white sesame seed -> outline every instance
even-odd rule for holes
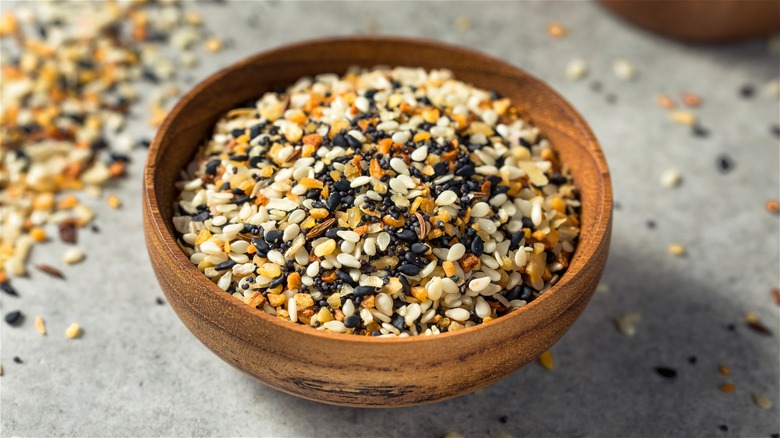
[[[677,170],[673,169],[669,169],[663,173],[661,179],[661,183],[664,187],[669,188],[673,188],[679,186],[681,182],[682,178],[681,174]]]
[[[628,80],[632,80],[636,77],[637,73],[635,67],[631,63],[624,59],[616,59],[613,64],[613,69],[616,76],[620,79],[628,81]]]
[[[410,156],[410,158],[414,161],[421,162],[425,160],[428,155],[428,148],[427,146],[423,146],[414,150]]]
[[[451,190],[445,190],[439,195],[435,201],[435,205],[443,206],[450,205],[454,203],[458,200],[457,194]]]
[[[390,164],[391,168],[397,172],[397,173],[405,175],[410,175],[408,167],[404,161],[399,158],[395,157],[390,160]]]
[[[470,281],[468,285],[469,289],[475,292],[480,292],[486,288],[490,283],[490,277],[480,277],[482,278],[477,278]]]
[[[299,235],[300,231],[300,227],[296,224],[291,224],[293,225],[290,225],[286,228],[285,229],[283,233],[283,241],[290,241]]]
[[[404,144],[410,139],[411,135],[412,134],[408,131],[401,131],[394,133],[392,136],[392,141],[395,143]]]
[[[448,252],[447,257],[447,261],[456,261],[461,259],[465,254],[466,250],[465,246],[461,243],[457,243],[451,247]]]
[[[587,75],[588,71],[588,66],[584,59],[576,58],[569,61],[566,67],[565,72],[567,79],[574,81],[578,80],[582,78]]]
[[[81,261],[85,258],[84,252],[79,248],[71,248],[66,251],[63,256],[63,261],[69,264],[73,264],[77,263]]]
[[[448,309],[444,314],[449,318],[458,321],[465,321],[469,319],[470,315],[469,311],[465,309],[459,308]]]
[[[356,188],[364,185],[369,183],[371,181],[371,177],[367,176],[360,176],[358,177],[357,177],[352,181],[350,185],[352,188]]]
[[[483,202],[479,202],[472,207],[471,212],[471,216],[474,217],[481,218],[486,216],[491,213],[491,209],[488,203]]]
[[[384,293],[380,293],[375,296],[375,305],[376,309],[383,313],[383,314],[387,316],[391,316],[393,312],[393,302],[392,298],[388,295]]]

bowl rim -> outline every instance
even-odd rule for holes
[[[501,325],[508,324],[546,303],[550,297],[564,287],[577,275],[588,268],[602,241],[610,237],[613,195],[610,175],[605,157],[598,141],[587,123],[571,104],[546,83],[515,65],[476,50],[434,40],[396,36],[336,36],[303,40],[274,47],[243,58],[213,73],[195,85],[177,101],[155,134],[148,151],[143,174],[144,216],[147,216],[149,226],[145,230],[145,234],[154,233],[162,246],[169,252],[179,268],[191,273],[193,277],[200,278],[208,289],[230,306],[252,318],[259,318],[265,322],[300,335],[317,337],[324,340],[365,344],[407,344],[411,342],[437,342],[459,336],[475,336],[482,331],[496,329]],[[574,129],[581,134],[581,141],[598,170],[598,186],[604,194],[594,214],[593,231],[588,241],[593,243],[586,246],[579,240],[570,265],[580,259],[585,259],[576,271],[568,269],[553,287],[529,303],[487,323],[479,324],[465,329],[428,336],[391,337],[387,338],[335,333],[280,319],[260,309],[250,307],[240,300],[227,293],[205,277],[190,260],[177,244],[175,236],[168,229],[160,212],[155,192],[155,177],[162,139],[173,123],[182,113],[189,100],[234,71],[252,63],[307,46],[350,43],[393,44],[416,45],[475,59],[490,60],[523,75],[530,82],[539,87],[555,101],[555,105],[571,115]],[[218,322],[197,310],[196,306],[187,299],[191,308],[212,323],[221,326]],[[548,322],[567,310],[571,303],[551,317],[545,318]],[[387,63],[386,65],[401,65],[405,64]]]

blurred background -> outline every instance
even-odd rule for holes
[[[780,1],[690,1],[410,2],[1,2],[2,130],[0,209],[3,270],[0,334],[0,435],[5,436],[83,435],[358,436],[558,436],[581,437],[730,436],[777,437],[780,432],[780,291],[780,235],[777,200],[780,192],[780,38]],[[321,405],[274,391],[229,367],[195,340],[164,301],[146,255],[141,217],[141,177],[148,141],[179,96],[208,75],[254,53],[288,43],[325,36],[374,34],[427,38],[472,48],[517,65],[551,85],[584,116],[603,146],[613,177],[615,208],[610,259],[598,290],[577,324],[551,349],[555,365],[551,371],[534,362],[494,385],[458,399],[420,407],[368,410]],[[56,138],[70,145],[53,151],[34,148],[42,138]],[[35,195],[20,189],[21,162],[27,162],[27,184],[41,184]]]

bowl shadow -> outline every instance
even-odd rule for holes
[[[434,404],[392,409],[366,409],[332,406],[301,399],[275,391],[247,376],[242,377],[253,390],[258,403],[271,397],[279,408],[303,420],[294,424],[287,424],[294,436],[322,436],[325,429],[330,436],[441,436],[454,430],[466,436],[494,436],[502,431],[513,436],[643,436],[718,435],[724,425],[739,436],[768,436],[780,430],[776,406],[770,413],[752,406],[751,392],[762,392],[774,399],[778,391],[777,338],[760,335],[748,329],[743,318],[746,310],[736,297],[725,299],[715,291],[661,263],[650,263],[651,258],[615,241],[602,281],[609,285],[609,292],[597,293],[572,329],[551,349],[557,365],[551,372],[534,363],[529,364],[497,383],[471,394]],[[615,329],[614,318],[629,310],[643,314],[634,337],[624,336]],[[754,369],[756,364],[775,364],[768,372],[738,377],[738,370]],[[677,370],[677,378],[663,378],[653,370],[661,365]],[[723,383],[736,383],[738,390],[730,395],[717,389]],[[721,363],[735,369],[735,375],[728,377],[717,372]],[[319,422],[327,418],[327,428]]]

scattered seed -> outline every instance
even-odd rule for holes
[[[669,245],[668,246],[668,252],[672,255],[680,257],[680,256],[684,256],[687,252],[685,247],[683,245],[674,243]]]
[[[471,29],[473,25],[472,21],[469,17],[465,16],[460,16],[455,19],[454,24],[455,28],[460,32],[466,32]]]
[[[776,288],[772,288],[770,292],[770,293],[775,304],[780,305],[780,289]]]
[[[733,170],[734,164],[733,160],[727,155],[723,154],[718,157],[716,162],[718,170],[722,173],[728,173]]]
[[[81,332],[80,326],[76,323],[73,323],[67,327],[65,332],[66,336],[70,339],[74,339],[80,336]]]
[[[18,297],[19,295],[15,288],[12,286],[9,280],[5,280],[5,281],[0,282],[0,290],[9,295],[12,296]]]
[[[684,92],[681,96],[681,100],[686,106],[693,107],[698,107],[701,103],[701,97],[697,94],[688,92]]]
[[[65,279],[65,278],[61,271],[55,268],[48,265],[42,264],[36,264],[35,268],[48,275],[57,278],[61,279]]]
[[[77,244],[77,227],[73,221],[66,221],[59,225],[59,232],[60,238],[63,242],[73,244]]]
[[[14,327],[19,327],[23,323],[25,318],[23,312],[16,310],[18,311],[13,311],[6,314],[4,318],[6,323]]]
[[[108,205],[115,209],[118,209],[122,206],[121,202],[118,197],[114,195],[110,195],[107,199]]]
[[[780,213],[780,203],[778,200],[774,199],[769,199],[765,204],[765,209],[769,212],[773,214],[777,214]]]
[[[674,379],[676,378],[678,373],[675,369],[668,367],[661,366],[654,368],[655,372],[661,376],[667,379]]]
[[[727,383],[719,386],[719,390],[722,392],[727,393],[731,393],[735,391],[737,387],[733,384]]]
[[[692,132],[695,137],[704,138],[710,137],[709,136],[710,132],[709,130],[698,123],[697,123],[692,126]]]
[[[664,187],[669,188],[674,188],[679,186],[682,180],[682,177],[678,170],[673,169],[669,169],[662,175],[661,179],[661,183]]]
[[[694,113],[688,111],[682,110],[673,110],[669,112],[670,120],[676,123],[688,126],[692,126],[696,124],[697,119]]]
[[[755,96],[755,89],[754,85],[746,84],[739,88],[739,93],[742,98],[749,99]]]
[[[552,22],[548,24],[547,31],[549,36],[556,38],[560,38],[566,36],[567,30],[560,24],[556,22]]]
[[[44,321],[40,316],[36,315],[35,320],[35,326],[37,330],[40,334],[45,336],[46,334],[46,329]]]
[[[627,336],[634,336],[636,332],[636,323],[641,320],[641,314],[636,312],[628,312],[615,319],[615,324],[618,331],[623,334]]]
[[[676,105],[674,101],[670,96],[664,94],[660,94],[656,96],[656,103],[661,107],[665,109],[671,109],[675,107]]]
[[[583,78],[587,75],[588,71],[588,65],[584,60],[579,58],[575,58],[570,61],[566,66],[565,73],[567,79],[574,81],[579,80]]]
[[[70,248],[64,253],[63,257],[63,261],[68,264],[74,264],[84,260],[85,256],[84,252],[79,248]]]
[[[554,361],[552,353],[550,351],[546,351],[540,355],[538,359],[539,364],[547,370],[552,371],[554,367]]]
[[[634,66],[628,61],[624,59],[616,59],[613,64],[613,70],[615,74],[618,78],[623,80],[628,81],[635,79],[637,75],[637,72]]]
[[[752,397],[755,404],[762,409],[766,410],[770,410],[772,408],[773,404],[772,400],[767,396],[763,394],[759,393],[752,393]]]
[[[756,314],[752,312],[746,314],[745,320],[749,328],[758,333],[768,336],[772,336],[772,331],[765,325],[761,322]]]
[[[24,363],[22,359],[18,356],[14,356],[13,359],[14,362],[18,364],[22,364]]]

